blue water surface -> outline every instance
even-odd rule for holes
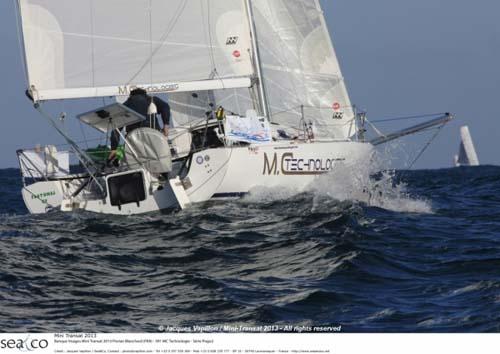
[[[84,213],[54,213],[38,216],[28,215],[21,197],[19,171],[14,169],[0,170],[0,332],[61,331],[120,332],[158,331],[158,326],[291,324],[296,325],[341,325],[344,332],[500,332],[500,167],[479,167],[429,171],[397,172],[392,184],[405,184],[404,197],[383,201],[385,191],[374,190],[367,198],[336,198],[332,193],[317,191],[276,198],[244,198],[240,200],[207,203],[181,212],[125,217],[104,216]]]

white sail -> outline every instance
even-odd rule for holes
[[[251,54],[249,50],[250,35],[244,0],[203,0],[197,1],[175,0],[19,0],[29,82],[36,99],[42,100],[87,97],[125,95],[133,86],[140,86],[154,92],[171,92],[218,89],[250,86],[253,69]]]
[[[315,0],[252,0],[254,17],[264,81],[270,112],[270,121],[303,130],[303,126],[301,121],[303,108],[306,123],[313,121],[317,138],[323,138],[344,140],[354,135],[356,131],[354,113],[319,3]],[[217,91],[210,96],[204,95],[202,99],[193,99],[190,94],[178,94],[170,95],[173,110],[182,122],[203,118],[208,102],[223,106],[228,111],[243,115],[248,109],[258,109],[256,92],[248,89],[232,89],[234,90]]]
[[[479,161],[472,139],[468,126],[464,126],[460,128],[461,137],[461,141],[459,151],[459,155],[456,155],[455,160],[455,166],[459,167],[460,166],[479,166]]]
[[[263,71],[263,75],[271,113],[271,121],[280,123],[300,129],[301,106],[304,106],[306,121],[313,121],[318,137],[345,139],[355,134],[354,114],[320,5],[318,0],[253,0],[256,27]]]

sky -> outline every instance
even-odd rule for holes
[[[367,112],[370,120],[450,111],[456,119],[445,127],[414,168],[446,168],[452,165],[453,157],[458,151],[460,125],[469,125],[481,163],[500,165],[500,115],[497,104],[500,100],[500,0],[376,0],[321,0],[322,5],[352,101]],[[0,168],[17,167],[16,149],[61,142],[57,135],[34,109],[24,95],[26,84],[18,43],[13,0],[1,0],[0,6],[0,79],[2,83],[0,106],[4,122],[0,131]],[[93,101],[81,101],[70,104],[58,103],[52,106],[53,111],[64,111],[68,113],[67,124],[69,131],[79,133],[79,127],[72,115],[90,110],[101,103]],[[429,138],[429,134],[407,139],[401,148],[393,153],[401,156],[396,167],[404,168],[406,163]],[[389,132],[401,127],[397,124],[385,125],[378,126],[382,131]]]

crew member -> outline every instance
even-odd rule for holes
[[[168,136],[171,113],[168,103],[157,97],[149,96],[145,89],[138,88],[131,91],[130,95],[124,105],[147,118],[146,120],[130,125],[126,127],[126,132],[129,133],[138,128],[145,127],[156,129],[163,132],[166,137]],[[111,135],[111,151],[110,159],[112,159],[116,153],[116,150],[119,144],[120,136],[116,130],[114,130]],[[157,117],[157,113],[161,115],[163,126],[161,129]]]

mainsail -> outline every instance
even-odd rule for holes
[[[461,141],[459,151],[459,155],[455,155],[455,167],[464,166],[479,166],[479,160],[474,146],[468,126],[464,126],[460,128],[461,137]]]
[[[58,0],[18,0],[22,22],[23,37],[30,88],[36,100],[126,95],[132,86],[146,87],[150,92],[171,92],[218,89],[250,86],[254,70],[249,49],[250,35],[244,0],[202,0],[198,1],[174,0],[83,0],[76,1]]]

